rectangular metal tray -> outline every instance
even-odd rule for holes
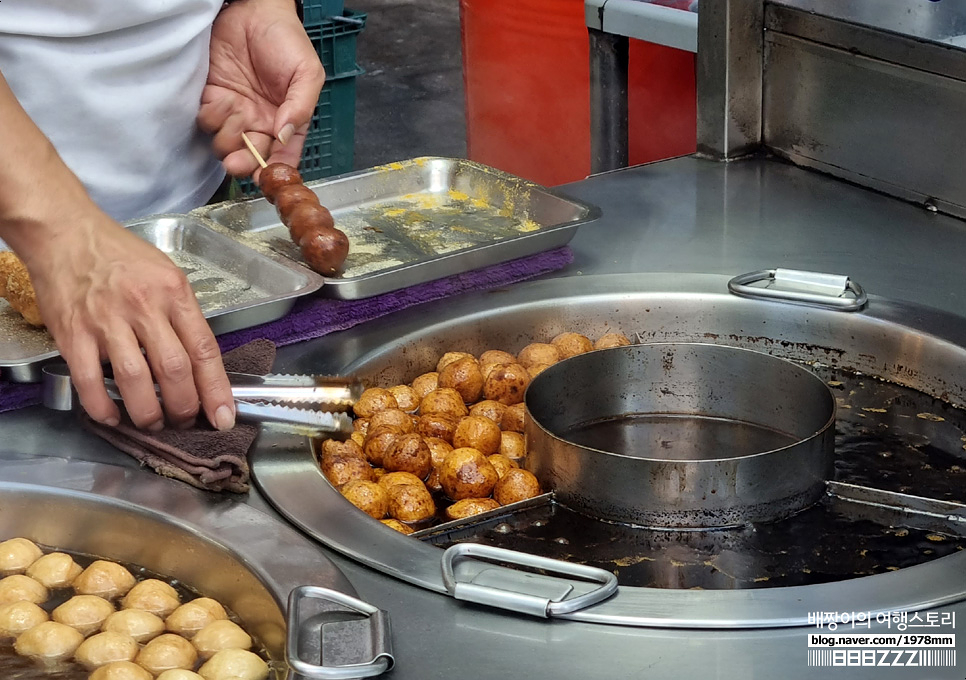
[[[317,274],[290,262],[265,256],[214,230],[204,218],[188,215],[160,215],[129,222],[125,226],[140,237],[162,250],[186,273],[204,314],[216,335],[272,321],[287,314],[298,297],[317,291],[324,281]],[[59,355],[48,331],[30,326],[0,298],[0,376],[15,382],[35,382],[40,380],[42,364]]]
[[[337,226],[350,238],[350,253],[342,276],[326,278],[320,294],[337,299],[360,299],[544,251],[567,244],[579,225],[599,218],[599,209],[507,173],[467,160],[425,156],[307,184],[333,214]],[[300,254],[273,207],[264,198],[205,207],[198,210],[254,248],[302,262]]]

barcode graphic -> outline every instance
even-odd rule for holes
[[[824,667],[845,666],[898,666],[921,667],[956,667],[956,649],[875,650],[867,649],[808,649],[808,666]]]

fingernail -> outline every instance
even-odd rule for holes
[[[102,424],[111,427],[116,427],[120,424],[119,418],[112,416],[101,421]]]
[[[278,141],[283,145],[286,145],[291,138],[295,131],[295,128],[293,124],[289,123],[282,127],[277,136]]]
[[[216,429],[223,431],[229,430],[233,428],[235,423],[235,418],[232,409],[225,405],[220,405],[215,412],[215,424]]]
[[[160,432],[164,428],[164,424],[163,420],[159,420],[149,425],[146,429],[152,432]]]

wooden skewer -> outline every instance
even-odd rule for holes
[[[267,164],[261,155],[250,140],[245,132],[242,132],[241,135],[245,144],[263,169],[267,167]]]

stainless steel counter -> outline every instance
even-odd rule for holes
[[[576,262],[559,276],[639,272],[694,272],[733,274],[779,265],[851,274],[872,294],[923,303],[966,317],[966,303],[961,292],[966,275],[959,255],[966,251],[966,223],[831,179],[772,161],[750,161],[728,165],[685,158],[603,175],[566,187],[567,192],[604,208],[603,220],[580,229],[573,242]],[[344,571],[362,598],[391,612],[397,664],[390,677],[399,679],[462,678],[685,678],[963,678],[964,658],[958,669],[936,668],[924,673],[914,668],[809,668],[806,664],[807,628],[748,631],[681,631],[630,629],[563,621],[540,621],[463,604],[382,575],[323,549]],[[71,416],[37,409],[0,415],[0,459],[39,455],[136,465],[129,458],[79,429]],[[280,350],[276,369],[325,371],[348,364],[358,351],[359,328]],[[399,312],[398,319],[446,318],[445,301]],[[484,306],[500,306],[500,291],[473,294]],[[956,611],[960,629],[966,624],[966,603],[946,609]],[[253,507],[274,513],[254,491],[248,500]]]

